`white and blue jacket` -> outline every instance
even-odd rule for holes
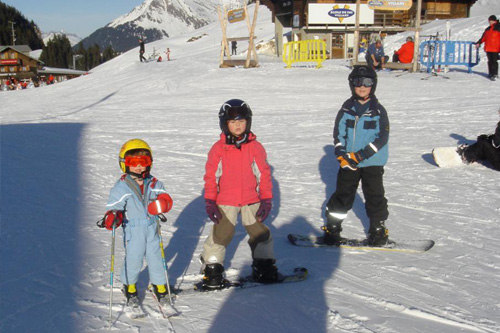
[[[120,210],[125,212],[123,224],[124,227],[131,226],[148,226],[156,223],[156,216],[152,216],[148,214],[147,208],[150,202],[156,200],[157,196],[162,193],[167,193],[162,182],[151,176],[144,179],[144,194],[142,194],[139,185],[132,179],[130,175],[123,175],[117,182],[110,192],[106,208],[108,210]]]
[[[360,116],[356,113],[354,97],[344,102],[336,117],[333,135],[335,150],[335,155],[340,156],[349,152],[358,152],[365,159],[358,164],[358,167],[379,166],[384,166],[388,159],[389,122],[386,110],[378,101],[374,95],[368,103],[370,103],[368,109]]]

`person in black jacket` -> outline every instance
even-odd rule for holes
[[[139,50],[140,56],[140,61],[142,62],[144,62],[142,61],[147,62],[146,58],[144,57],[145,49],[144,43],[142,39],[139,39],[140,47],[140,52]]]
[[[477,137],[477,142],[471,145],[464,145],[459,147],[458,151],[461,156],[463,161],[468,164],[473,163],[480,160],[487,161],[491,164],[494,169],[500,171],[500,122],[498,122],[496,128],[495,133],[490,135],[484,134]]]

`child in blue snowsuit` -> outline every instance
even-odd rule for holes
[[[167,299],[166,280],[163,263],[157,224],[160,214],[168,212],[172,206],[172,199],[167,193],[162,182],[151,176],[149,172],[152,164],[152,152],[148,144],[142,140],[134,139],[128,141],[122,146],[119,157],[120,167],[125,174],[120,178],[110,192],[106,207],[108,211],[105,216],[105,227],[111,230],[114,222],[116,227],[123,225],[123,236],[125,251],[125,257],[121,272],[121,280],[124,285],[123,292],[127,298],[127,302],[138,302],[136,284],[143,265],[143,258],[146,257],[151,284],[156,295],[162,304]]]

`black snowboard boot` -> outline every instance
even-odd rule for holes
[[[217,264],[207,264],[204,270],[203,284],[203,288],[208,289],[221,289],[224,285],[224,280],[223,276],[224,268],[222,265],[217,263]]]
[[[263,283],[276,283],[278,279],[278,274],[277,267],[274,265],[276,260],[272,259],[254,259],[252,266],[252,278],[256,281]]]
[[[135,287],[135,285],[123,285],[122,291],[126,297],[128,306],[129,305],[137,305],[139,304],[138,293]]]
[[[168,303],[168,293],[165,285],[161,286],[158,286],[154,284],[152,284],[152,288],[155,295],[161,305],[164,305]]]
[[[376,222],[371,222],[370,224],[370,228],[368,234],[368,244],[371,246],[380,247],[386,245],[388,242],[388,230],[385,226],[385,221],[378,221]]]
[[[342,244],[343,239],[340,234],[342,230],[341,226],[340,224],[336,224],[334,225],[330,225],[324,226],[321,228],[324,232],[323,240],[325,244],[334,246],[338,246]]]

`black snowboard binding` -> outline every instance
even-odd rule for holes
[[[133,306],[137,306],[139,305],[139,301],[137,289],[135,292],[129,292],[129,286],[127,285],[123,285],[122,291],[124,294],[127,300],[127,305]]]
[[[340,224],[334,224],[336,225],[331,225],[323,226],[321,229],[324,231],[323,242],[328,245],[335,246],[340,246],[343,242],[345,239],[341,237],[340,233],[342,229]]]
[[[252,266],[252,278],[256,281],[262,283],[276,283],[278,280],[278,272],[277,267],[274,265],[276,260],[272,259],[254,259]]]
[[[372,222],[368,233],[368,244],[371,246],[377,247],[381,247],[388,244],[388,234],[389,234],[388,230],[385,226],[385,221],[379,221],[377,222]]]
[[[224,280],[223,276],[224,268],[222,265],[217,263],[217,264],[207,264],[204,270],[204,275],[202,283],[204,289],[222,289],[224,286]]]

